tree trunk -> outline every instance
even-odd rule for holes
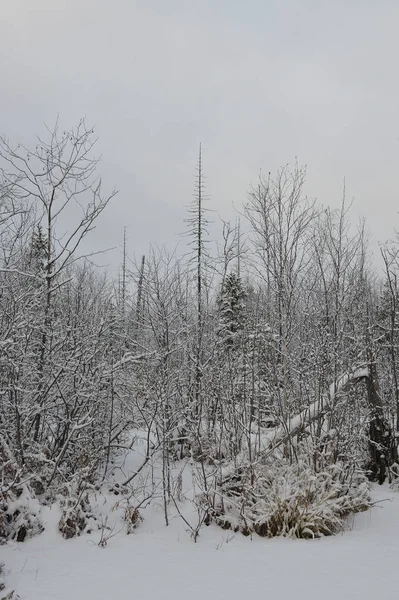
[[[368,367],[368,376],[366,380],[368,399],[371,414],[371,418],[369,426],[369,452],[370,454],[368,466],[369,476],[372,481],[377,481],[381,485],[387,477],[389,468],[397,462],[397,448],[394,436],[392,430],[384,416],[382,400],[380,395],[375,361],[371,360]]]

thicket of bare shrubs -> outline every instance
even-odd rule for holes
[[[58,126],[32,150],[0,140],[0,538],[22,540],[41,531],[40,507],[58,501],[63,512],[58,528],[66,539],[101,525],[91,499],[116,470],[115,459],[136,455],[135,468],[123,473],[122,481],[112,480],[114,494],[118,484],[135,499],[124,507],[127,530],[132,531],[141,520],[141,503],[151,496],[162,502],[166,524],[184,496],[181,461],[193,470],[200,525],[192,528],[196,538],[201,526],[212,521],[248,533],[310,537],[331,534],[341,529],[347,515],[370,506],[365,476],[382,482],[397,462],[395,435],[399,413],[396,356],[398,346],[397,307],[398,256],[396,243],[384,248],[385,283],[372,274],[365,226],[352,227],[344,197],[339,210],[330,210],[305,199],[305,168],[285,166],[274,177],[260,178],[245,204],[246,226],[222,224],[221,243],[214,252],[207,242],[207,217],[200,154],[195,195],[188,218],[190,249],[188,258],[153,250],[136,265],[128,258],[125,238],[120,279],[116,282],[99,271],[80,251],[81,243],[115,194],[105,194],[97,173],[98,161],[93,157],[94,133],[81,122],[75,130],[63,131]],[[63,230],[65,211],[76,220]],[[140,447],[134,442],[138,431],[143,441]],[[320,459],[327,444],[328,458]]]

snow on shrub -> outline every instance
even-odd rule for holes
[[[80,535],[85,532],[88,533],[94,528],[98,528],[97,517],[94,515],[89,496],[88,491],[82,491],[78,496],[71,493],[66,497],[60,499],[60,504],[62,511],[62,515],[58,524],[58,528],[64,538],[69,539]]]
[[[6,587],[4,573],[4,564],[0,562],[0,600],[18,600],[20,597],[12,590]]]
[[[58,526],[59,530],[65,539],[69,539],[80,535],[85,532],[88,533],[93,529],[99,528],[97,517],[91,503],[91,499],[92,493],[97,493],[97,488],[90,483],[81,473],[77,473],[71,481],[64,484],[60,490],[60,494],[58,498],[62,513]]]
[[[127,507],[124,515],[124,519],[127,525],[127,534],[133,533],[134,531],[143,520],[143,518],[139,512],[138,508],[132,507]]]
[[[344,529],[346,519],[350,514],[366,510],[370,507],[369,487],[365,475],[361,472],[340,464],[329,464],[316,473],[304,460],[293,464],[280,460],[273,464],[261,465],[249,465],[231,469],[224,473],[216,489],[215,500],[212,504],[208,502],[208,510],[211,518],[223,528],[241,532],[248,535],[254,532],[265,537],[284,536],[298,538],[312,538],[331,535]],[[203,495],[202,500],[203,505],[207,503],[207,499]]]
[[[26,538],[33,537],[44,530],[41,520],[41,509],[39,501],[36,499],[33,492],[27,484],[17,484],[13,487],[0,493],[0,540],[12,539],[18,542],[23,542]]]

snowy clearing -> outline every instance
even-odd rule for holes
[[[176,600],[214,598],[242,599],[252,593],[257,597],[287,599],[374,599],[383,593],[385,600],[396,600],[399,587],[399,519],[399,495],[386,487],[374,489],[373,496],[379,503],[370,511],[355,516],[348,533],[313,541],[278,539],[249,538],[223,530],[214,525],[204,528],[196,544],[191,540],[181,519],[174,519],[167,529],[162,523],[162,511],[152,508],[145,511],[145,520],[131,536],[121,532],[110,540],[106,548],[98,548],[99,532],[65,541],[56,530],[57,516],[55,508],[48,513],[47,528],[43,534],[22,544],[10,543],[0,548],[0,560],[6,563],[7,584],[18,592],[23,600],[94,600],[126,598],[155,599],[162,597]]]

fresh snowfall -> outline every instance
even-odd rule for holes
[[[199,149],[193,197],[185,219],[187,247],[184,252],[153,248],[137,259],[131,254],[127,232],[122,230],[120,264],[117,276],[97,266],[95,253],[87,251],[91,231],[119,199],[100,182],[95,133],[83,120],[70,129],[48,128],[32,147],[0,137],[0,600],[188,599],[261,597],[279,599],[397,599],[399,592],[399,473],[397,444],[399,427],[399,244],[397,239],[381,245],[381,264],[378,272],[372,263],[365,221],[354,222],[345,194],[338,210],[326,207],[306,197],[306,169],[295,162],[265,176],[252,186],[235,222],[218,221],[204,187],[203,152]]]

